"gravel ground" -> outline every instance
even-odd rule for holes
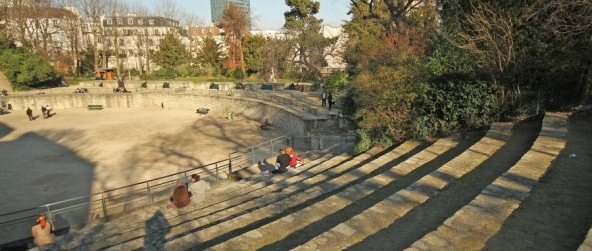
[[[33,121],[29,121],[24,111],[17,111],[0,117],[0,208],[1,214],[102,191],[158,177],[227,158],[228,154],[244,147],[256,144],[281,134],[280,131],[258,131],[259,122],[241,118],[226,120],[223,114],[212,113],[201,116],[196,115],[194,111],[153,108],[135,109],[125,108],[113,109],[109,108],[99,111],[88,111],[84,109],[57,110],[49,120],[38,117]],[[34,110],[34,116],[40,115],[40,111]]]

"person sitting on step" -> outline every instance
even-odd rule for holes
[[[173,194],[169,199],[171,203],[166,207],[171,208],[181,208],[185,207],[190,204],[190,199],[189,194],[188,187],[184,185],[182,180],[178,180],[176,183],[176,187],[173,192]]]
[[[43,214],[39,214],[36,219],[37,223],[33,225],[31,231],[32,231],[32,235],[34,239],[33,241],[36,246],[43,246],[51,244],[56,241],[56,237],[53,233],[55,229],[54,225],[50,222],[46,220],[45,216]]]
[[[262,125],[260,125],[260,130],[271,130],[271,125],[268,119],[267,117]]]
[[[275,166],[275,170],[272,171],[272,173],[277,174],[286,172],[288,167],[290,164],[291,156],[286,153],[284,149],[280,149],[279,151],[279,155],[277,156]]]

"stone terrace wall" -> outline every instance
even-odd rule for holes
[[[231,111],[240,116],[259,121],[269,118],[271,123],[276,127],[288,132],[301,133],[310,130],[311,121],[305,121],[295,114],[273,104],[263,103],[256,100],[247,99],[239,97],[198,95],[186,94],[178,94],[166,92],[145,92],[143,93],[119,94],[108,93],[102,94],[75,94],[16,96],[1,97],[0,101],[12,104],[14,112],[21,112],[25,116],[24,110],[30,107],[37,113],[39,112],[41,105],[49,105],[59,112],[60,109],[85,108],[89,105],[103,105],[105,109],[112,108],[133,108],[164,107],[164,109],[196,110],[201,107],[211,109],[211,112],[219,112],[226,113]]]
[[[209,89],[209,87],[212,82],[195,83],[190,81],[165,81],[161,80],[153,81],[131,80],[125,82],[125,86],[127,89],[140,88],[142,83],[146,82],[148,90],[161,89],[164,82],[168,82],[171,89],[182,87],[190,89]],[[275,91],[283,90],[288,87],[289,83],[272,83],[250,82],[242,82],[247,89],[251,88],[257,90],[261,89],[262,85],[266,84],[267,85],[272,84]],[[105,80],[98,80],[94,81],[80,82],[79,87],[99,87],[100,83],[102,83],[104,88],[115,88],[119,86],[116,80],[107,81]],[[218,85],[220,90],[228,90],[235,89],[235,82],[213,82]],[[303,91],[314,91],[313,83],[299,83],[305,87]]]

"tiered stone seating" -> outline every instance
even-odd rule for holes
[[[211,225],[215,228],[217,223],[245,214],[250,211],[282,199],[291,194],[340,174],[359,164],[364,164],[369,158],[373,157],[373,153],[365,153],[342,164],[344,157],[332,158],[328,161],[317,163],[312,162],[296,170],[280,175],[275,175],[267,181],[263,180],[257,183],[245,182],[234,188],[221,191],[221,196],[207,205],[195,205],[178,210],[160,208],[156,210],[145,210],[134,217],[125,217],[125,219],[89,227],[60,238],[57,243],[50,247],[56,249],[97,249],[109,247],[113,249],[120,248],[124,250],[131,248],[141,248],[144,244],[149,246],[157,243],[143,243],[153,235],[163,233],[168,233],[169,238],[186,231],[204,228]],[[421,142],[409,141],[393,151],[390,157],[397,157],[398,152],[405,153],[417,147]],[[265,186],[265,184],[273,183],[269,186]],[[270,175],[263,174],[259,177]],[[218,197],[215,195],[210,198]]]
[[[169,250],[180,250],[191,247],[203,242],[210,241],[232,235],[235,230],[268,218],[270,214],[266,213],[269,209],[280,214],[282,205],[299,205],[314,198],[335,190],[352,181],[373,171],[381,166],[379,163],[395,159],[419,146],[421,142],[409,141],[389,152],[371,161],[363,161],[374,157],[377,153],[366,153],[333,168],[322,172],[312,170],[312,176],[299,183],[285,187],[280,191],[273,193],[263,191],[264,196],[259,200],[240,205],[233,211],[225,211],[210,215],[201,222],[193,220],[188,222],[181,227],[177,226],[163,236],[168,241],[164,244],[150,243],[158,248]],[[141,247],[146,244],[144,240],[127,242],[114,247],[114,250],[126,250]],[[163,234],[160,232],[155,235]]]
[[[448,212],[423,229],[405,229],[413,239],[401,242],[404,246],[382,247],[386,250],[400,250],[405,247],[409,250],[480,250],[529,195],[534,186],[549,169],[551,164],[565,145],[566,121],[563,115],[546,114],[539,136],[517,137],[520,132],[514,131],[511,123],[494,123],[484,137],[474,143],[461,137],[452,139],[441,139],[429,146],[421,141],[409,141],[391,150],[380,152],[374,149],[353,158],[346,155],[328,154],[300,168],[281,175],[262,173],[212,191],[211,200],[203,205],[194,205],[181,209],[165,209],[166,202],[131,214],[111,222],[92,225],[59,238],[57,243],[43,249],[110,250],[274,250],[278,249],[321,250],[366,249],[365,242],[386,233],[401,220],[416,216],[418,211],[439,210],[436,202],[455,195],[460,183],[473,182],[478,175],[481,182],[471,184],[473,191],[468,199],[455,201],[453,206],[446,205]],[[592,229],[580,247],[580,251],[591,250]],[[504,160],[494,159],[500,153],[517,152]],[[352,216],[345,219],[335,216],[343,213]],[[288,241],[293,237],[303,237],[298,241]],[[319,222],[323,222],[323,228],[317,229]]]
[[[408,250],[480,250],[485,247],[486,241],[498,232],[504,222],[510,215],[528,196],[534,186],[549,169],[553,161],[565,146],[565,137],[567,133],[566,118],[560,115],[547,114],[543,122],[543,127],[533,146],[517,163],[488,186],[473,200],[467,205],[459,210],[436,229],[414,243]]]
[[[239,203],[253,199],[248,195],[253,195],[252,192],[264,187],[266,183],[272,182],[276,182],[280,183],[294,175],[300,174],[309,168],[318,168],[318,165],[328,162],[335,163],[347,159],[346,155],[336,156],[332,151],[339,152],[342,150],[330,148],[313,155],[309,157],[315,159],[311,161],[301,169],[293,170],[282,175],[278,175],[272,178],[269,177],[269,173],[265,174],[257,174],[245,179],[211,190],[210,203],[203,205],[192,205],[192,207],[203,208],[216,204],[232,207],[233,204],[227,201],[233,198],[235,203]],[[126,213],[123,220],[115,220],[105,223],[98,221],[92,222],[88,224],[82,229],[73,233],[64,236],[58,237],[57,245],[52,246],[62,249],[84,246],[92,242],[96,242],[97,238],[91,234],[99,229],[102,233],[97,237],[101,238],[120,235],[123,232],[128,232],[135,229],[133,225],[139,222],[142,223],[136,228],[144,228],[143,222],[148,220],[154,216],[154,212],[161,210],[166,211],[166,206],[169,202],[162,202],[147,208]],[[330,168],[331,165],[324,164],[326,168]],[[98,248],[102,244],[95,244]],[[169,215],[169,217],[177,217],[174,215]],[[181,210],[189,211],[187,208]]]
[[[325,234],[313,239],[298,249],[305,250],[341,250],[355,243],[368,234],[374,233],[390,224],[390,220],[399,217],[436,194],[448,184],[471,170],[484,161],[502,146],[510,135],[511,130],[506,126],[499,126],[493,125],[485,137],[458,156],[437,170],[423,177],[405,189],[400,191],[365,211],[370,214],[376,214],[382,216],[377,218],[367,218],[363,212],[347,222],[338,225]],[[398,177],[405,176],[426,162],[450,148],[450,145],[442,144],[434,144],[439,148],[425,150],[421,154],[430,154],[429,157],[421,157],[394,167],[390,170],[367,180],[342,192],[310,206],[308,208],[282,218],[227,241],[211,248],[211,250],[226,250],[237,245],[246,250],[255,250],[261,248],[287,236],[293,232],[321,220],[324,216],[338,212],[349,204],[355,202],[388,184],[396,181]],[[257,236],[265,236],[265,238],[253,238]],[[299,220],[290,222],[290,218]]]

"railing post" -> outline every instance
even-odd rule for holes
[[[101,193],[101,199],[103,210],[104,220],[107,221],[107,209],[104,196],[104,193]]]
[[[51,212],[49,208],[49,205],[46,205],[47,211],[47,218],[49,221],[53,221],[53,217]]]
[[[153,204],[154,201],[153,200],[151,193],[150,187],[148,182],[146,182],[147,190],[148,200],[149,204]]]
[[[254,147],[251,147],[252,157],[252,165],[256,164],[255,163],[255,160]]]
[[[232,159],[229,154],[229,174],[232,173]]]
[[[273,139],[271,139],[271,144],[270,151],[271,149],[270,156],[270,157],[274,155],[273,143]]]

